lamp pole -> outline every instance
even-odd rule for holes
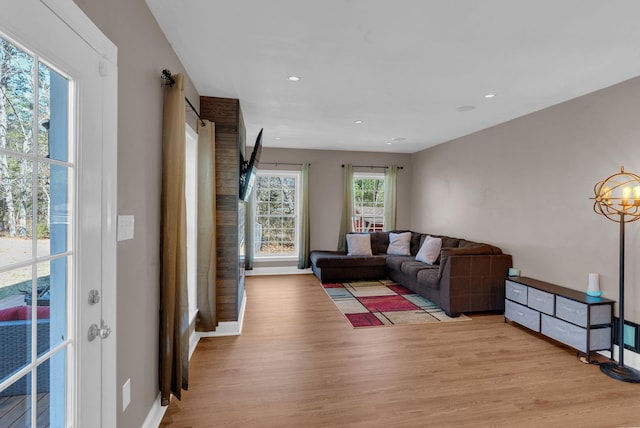
[[[601,371],[613,379],[631,383],[640,383],[640,371],[624,365],[624,332],[625,328],[624,307],[625,237],[625,216],[629,216],[631,222],[638,220],[640,216],[640,176],[634,174],[626,173],[622,167],[620,173],[612,175],[605,180],[596,184],[594,209],[596,213],[601,214],[613,221],[618,221],[620,225],[619,270],[618,333],[619,360],[600,364]],[[622,193],[622,197],[612,197],[613,191]],[[630,198],[632,190],[634,194],[633,200]],[[619,214],[619,221],[614,215]]]
[[[625,254],[625,224],[624,213],[620,213],[620,243],[619,276],[619,296],[625,296],[624,295],[624,290]],[[618,364],[624,367],[624,298],[620,297],[619,310],[618,335],[619,349],[619,355]]]

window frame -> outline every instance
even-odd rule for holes
[[[257,170],[256,177],[256,182],[251,197],[252,209],[254,213],[253,238],[254,246],[257,241],[256,227],[258,223],[257,197],[258,191],[258,179],[261,177],[293,177],[295,181],[294,229],[294,252],[290,255],[279,254],[273,255],[264,255],[255,250],[253,255],[254,261],[259,262],[294,261],[298,259],[300,251],[300,246],[299,241],[301,225],[300,211],[301,189],[301,171],[297,170],[263,170]]]
[[[363,229],[362,224],[359,228],[356,224],[356,209],[358,208],[356,205],[356,193],[355,184],[356,180],[371,179],[380,180],[382,183],[382,188],[384,192],[385,172],[353,172],[352,183],[352,205],[353,215],[352,224],[353,232],[362,232],[377,231],[377,229],[371,230],[367,230]],[[373,216],[374,220],[381,218],[382,222],[381,221],[382,226],[381,230],[385,230],[384,200],[383,196],[380,207],[382,208],[382,216]]]

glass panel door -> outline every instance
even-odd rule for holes
[[[38,427],[66,425],[67,361],[68,349],[71,343],[68,332],[68,298],[73,276],[69,274],[74,260],[70,198],[75,173],[69,143],[69,83],[67,79],[35,55],[0,34],[0,404],[0,426],[31,426],[34,418]]]

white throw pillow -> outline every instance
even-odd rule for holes
[[[387,250],[387,254],[392,255],[410,255],[410,248],[411,232],[396,233],[390,232],[389,237],[390,242]]]
[[[442,242],[441,238],[435,238],[431,236],[427,236],[424,241],[421,247],[416,256],[416,260],[430,264],[433,264],[437,259],[439,255],[442,246]]]
[[[347,234],[346,238],[347,240],[348,254],[349,256],[362,255],[366,255],[370,256],[372,255],[370,234]]]

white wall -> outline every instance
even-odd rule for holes
[[[523,275],[585,291],[589,272],[601,273],[601,285],[605,297],[618,300],[618,263],[619,225],[594,213],[592,197],[595,183],[619,171],[621,164],[628,171],[640,174],[640,77],[456,140],[414,154],[411,228],[492,243],[513,255],[515,266],[521,269]],[[640,323],[640,222],[627,225],[626,290],[625,319]]]

